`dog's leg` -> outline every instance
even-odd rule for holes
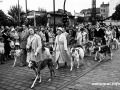
[[[41,83],[41,75],[40,73],[39,78],[40,78],[39,83]]]
[[[99,62],[101,62],[103,58],[102,54],[99,54],[99,60],[100,58]]]
[[[80,65],[79,59],[77,59],[77,65],[78,63],[77,68],[79,68],[79,63]]]
[[[50,79],[47,81],[51,81],[52,77],[52,67],[48,68],[50,69]]]
[[[35,84],[37,79],[38,79],[38,75],[37,75],[31,87],[32,88],[33,88]]]
[[[73,62],[73,59],[75,58],[71,58],[71,67],[70,71],[72,71],[73,67],[74,60]]]
[[[97,60],[98,51],[97,53],[96,51],[95,56],[95,60]]]
[[[12,67],[14,67],[17,61],[17,60],[16,56],[14,59],[14,63]]]
[[[57,70],[59,66],[59,62],[57,60],[56,64],[57,64],[56,68]]]
[[[53,75],[56,76],[56,74],[54,68],[53,69],[54,65],[51,70],[52,70]]]

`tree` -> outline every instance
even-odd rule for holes
[[[115,9],[116,10],[112,15],[112,19],[115,20],[120,20],[120,4],[118,4]]]
[[[44,16],[38,16],[36,17],[36,21],[37,25],[41,25],[46,26],[47,22],[47,14],[42,15]]]
[[[10,15],[14,22],[14,24],[16,24],[17,26],[18,20],[18,13],[19,15],[18,9],[20,12],[20,17],[21,25],[24,21],[22,20],[24,20],[22,16],[26,13],[23,11],[21,6],[20,5],[19,9],[17,5],[14,6],[11,6],[9,11],[8,9],[8,14]]]
[[[9,26],[10,24],[10,20],[8,16],[1,10],[0,11],[0,26]]]
[[[38,10],[39,11],[41,15],[36,17],[36,24],[40,26],[41,25],[46,26],[48,18],[47,20],[47,11],[44,9],[39,7]]]

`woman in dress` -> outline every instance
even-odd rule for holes
[[[30,28],[29,31],[30,35],[27,40],[27,46],[26,44],[27,54],[27,61],[28,63],[31,59],[31,61],[39,62],[41,59],[41,55],[42,57],[41,52],[42,45],[40,36],[36,34],[35,33],[33,28]]]
[[[80,28],[78,28],[78,30],[76,34],[76,38],[77,42],[78,45],[82,45],[82,34]]]
[[[57,34],[58,34],[55,39],[55,47],[54,45],[55,52],[55,62],[57,62],[57,65],[56,69],[58,69],[58,64],[61,63],[65,63],[65,66],[67,62],[67,64],[70,63],[70,58],[68,53],[67,40],[64,34],[61,33],[63,33],[63,29],[62,28],[58,28],[57,30]]]
[[[105,34],[106,38],[107,44],[110,45],[110,42],[112,38],[112,32],[110,27],[109,26],[106,30]]]

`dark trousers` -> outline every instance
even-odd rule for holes
[[[0,54],[0,63],[3,64],[4,62],[4,54]]]
[[[9,45],[5,45],[4,47],[5,51],[5,55],[4,53],[5,57],[5,59],[9,59],[10,58],[9,53],[10,55],[10,51],[11,49]]]
[[[27,53],[26,49],[22,49],[22,52],[20,57],[20,61],[21,65],[26,65],[26,61]]]

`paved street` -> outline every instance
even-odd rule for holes
[[[42,82],[40,83],[37,82],[35,85],[36,86],[32,89],[30,89],[30,87],[33,81],[30,79],[34,77],[34,72],[26,67],[20,67],[17,65],[16,67],[12,67],[13,61],[14,60],[6,61],[4,65],[0,65],[0,90],[103,90],[104,89],[101,89],[101,86],[92,86],[91,83],[100,82],[119,82],[119,77],[118,79],[119,73],[119,67],[120,63],[119,58],[119,52],[120,50],[115,50],[117,51],[113,51],[114,56],[112,61],[110,61],[103,63],[99,63],[96,61],[94,61],[94,57],[85,57],[85,60],[86,64],[81,66],[79,69],[74,68],[72,72],[69,71],[70,67],[65,68],[61,68],[58,70],[56,70],[56,75],[51,82],[48,82],[48,79],[50,74],[47,68],[47,67],[41,72],[42,74]],[[117,88],[119,87],[117,86],[111,86],[111,88]],[[109,88],[108,90],[110,90]],[[112,90],[114,89],[110,89]],[[106,87],[103,87],[104,88]],[[105,89],[104,90],[107,90]]]
[[[82,77],[80,78],[78,78],[74,81],[69,84],[63,88],[61,89],[64,90],[120,90],[120,50],[117,50],[114,54],[113,52],[114,56],[112,61],[108,61],[103,63],[101,63],[101,65],[93,70],[89,73],[88,73]]]

